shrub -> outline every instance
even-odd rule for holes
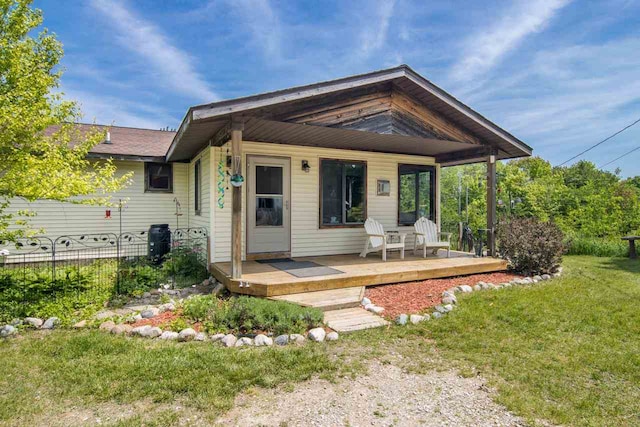
[[[527,275],[549,273],[553,272],[561,263],[563,248],[563,235],[560,229],[552,222],[543,222],[534,218],[515,218],[506,223],[500,225],[497,235],[500,256],[508,261],[511,269],[519,273]]]
[[[144,292],[157,286],[165,277],[161,270],[155,267],[142,262],[143,263],[123,263],[120,268],[119,275],[119,293],[125,295],[135,295]]]
[[[311,328],[321,326],[323,318],[323,313],[317,309],[301,307],[297,305],[282,301],[274,301],[265,299],[243,296],[226,300],[221,300],[211,296],[191,297],[184,303],[184,314],[190,321],[204,321],[205,329],[210,332],[225,332],[230,330],[242,333],[263,332],[271,332],[277,335],[287,333],[301,333]]]
[[[180,245],[172,248],[171,252],[166,255],[162,268],[163,273],[167,277],[171,277],[177,285],[182,287],[191,285],[202,281],[208,277],[208,272],[206,266],[206,254],[199,245],[187,246],[189,245]]]
[[[88,317],[102,308],[105,303],[113,293],[116,274],[116,262],[109,260],[97,260],[86,265],[58,267],[53,278],[51,267],[29,267],[22,265],[17,268],[5,268],[0,271],[0,321],[8,321],[16,317],[21,318],[29,316],[46,318],[52,316],[59,317],[66,326],[82,318]]]

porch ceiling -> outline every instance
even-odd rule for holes
[[[438,162],[447,163],[450,159],[462,157],[471,153],[477,155],[486,150],[486,147],[458,141],[418,137],[395,134],[383,134],[340,128],[281,122],[256,118],[250,118],[246,121],[243,133],[243,140],[250,141],[304,146],[415,155],[435,157]],[[190,127],[189,135],[183,135],[181,149],[174,152],[172,160],[185,160],[191,157],[193,151],[207,142],[213,146],[219,146],[229,141],[226,137],[215,138],[216,133],[224,133],[228,121],[222,122],[194,122]]]

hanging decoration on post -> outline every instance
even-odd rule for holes
[[[244,178],[241,174],[241,157],[236,155],[237,156],[233,156],[233,170],[234,172],[230,179],[231,185],[234,187],[241,187],[244,182]]]
[[[221,155],[221,158],[218,164],[217,172],[218,172],[217,188],[218,192],[217,205],[219,209],[224,209],[225,187],[225,182],[227,173],[225,169],[226,165],[224,160]]]

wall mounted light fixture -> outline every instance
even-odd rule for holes
[[[310,171],[310,166],[308,161],[306,160],[302,160],[301,165],[302,170],[307,173]]]

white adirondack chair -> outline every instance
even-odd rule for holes
[[[385,233],[382,224],[372,218],[368,218],[365,222],[364,226],[368,237],[367,238],[364,248],[360,255],[362,257],[366,257],[368,253],[373,252],[382,251],[382,258],[385,262],[387,258],[387,250],[395,249],[399,249],[401,253],[401,258],[404,259],[405,243],[406,234],[396,233]],[[401,242],[391,242],[391,237],[398,237]]]
[[[423,251],[423,257],[426,258],[427,254],[427,249],[433,249],[433,255],[437,254],[438,249],[447,249],[447,257],[450,257],[450,243],[451,233],[444,233],[438,232],[437,225],[425,217],[420,217],[414,225],[415,233],[414,254],[417,254],[417,249],[421,247]],[[441,239],[443,235],[446,239],[446,241]]]

